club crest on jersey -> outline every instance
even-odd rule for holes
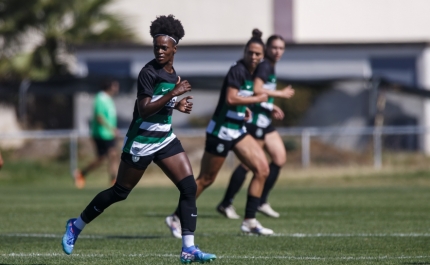
[[[174,107],[177,100],[177,97],[175,97],[171,99],[166,105],[166,107],[170,107],[173,108]]]
[[[257,137],[261,137],[263,134],[263,130],[260,128],[259,127],[256,131],[256,135]]]
[[[222,153],[224,150],[224,144],[220,143],[220,145],[219,143],[216,149],[218,153]]]
[[[140,160],[140,157],[138,156],[134,156],[133,154],[132,159],[132,160],[135,164],[136,163]]]

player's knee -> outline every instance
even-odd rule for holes
[[[280,153],[282,154],[277,154],[272,156],[272,163],[276,164],[277,166],[281,167],[285,165],[287,160],[287,156],[286,153]]]
[[[213,184],[215,178],[212,175],[206,174],[203,175],[200,175],[197,180],[198,184],[199,185],[200,185],[204,188],[206,188]]]
[[[265,179],[269,175],[270,171],[269,167],[267,163],[259,163],[256,167],[254,172],[255,176],[260,177]]]
[[[193,175],[191,175],[186,177],[177,183],[176,185],[180,192],[181,196],[186,197],[195,197],[197,189],[196,181],[195,180]]]
[[[113,193],[115,197],[116,201],[121,201],[126,199],[130,193],[131,191],[131,189],[126,188],[122,186],[117,183],[116,182],[112,188]]]
[[[278,157],[273,159],[272,162],[273,163],[280,167],[283,167],[286,163],[287,159],[285,155],[284,157]]]

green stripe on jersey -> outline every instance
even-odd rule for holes
[[[215,123],[214,129],[213,129],[211,134],[217,136],[219,132],[221,127],[225,127],[231,129],[238,130],[243,127],[244,123],[244,119],[246,111],[246,106],[231,106],[226,103],[225,102],[218,116],[213,116],[212,119]],[[254,95],[253,88],[253,80],[245,80],[241,87],[239,88],[238,95],[244,97],[248,97]],[[227,118],[227,113],[230,111],[237,113],[241,118],[237,119],[237,123],[230,122],[231,118]]]
[[[161,82],[155,85],[153,95],[164,95],[166,94],[174,88],[176,84],[173,83]]]
[[[167,124],[171,124],[172,118],[172,116],[170,115],[163,115],[155,114],[151,116],[141,121],[143,121],[153,123]],[[140,127],[140,124],[139,125]]]
[[[144,119],[139,117],[133,124],[127,133],[127,140],[124,144],[123,148],[123,152],[130,153],[131,148],[134,142],[140,143],[146,145],[156,144],[160,144],[168,138],[173,133],[171,129],[170,132],[167,136],[163,137],[150,137],[139,135],[139,129],[142,123],[145,122],[163,125],[172,123],[172,118],[170,114],[155,114],[151,116]],[[154,85],[153,96],[152,95],[153,100],[158,99],[163,96],[170,92],[175,87],[174,83],[161,82]],[[177,97],[173,97],[171,101],[166,104],[163,108],[170,109],[175,104]],[[151,129],[150,131],[156,131],[156,129]],[[153,150],[154,153],[159,150]],[[154,128],[160,127],[158,126],[154,126]],[[143,149],[146,149],[144,145]],[[164,110],[165,113],[168,111]]]
[[[273,109],[274,98],[270,96],[266,102],[270,104],[263,104],[259,103],[255,104],[250,108],[253,114],[252,117],[252,124],[257,125],[258,127],[257,123],[259,119],[259,115],[263,115],[269,122],[270,125],[271,121],[271,112]],[[267,82],[262,86],[266,89],[272,90],[276,90],[277,80],[276,75],[273,74],[269,75]],[[266,108],[266,106],[271,106],[271,108]],[[260,116],[260,120],[261,122],[261,118]]]

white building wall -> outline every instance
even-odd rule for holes
[[[113,13],[122,15],[130,26],[136,33],[138,37],[143,43],[148,44],[153,43],[149,33],[150,23],[159,15],[163,15],[174,14],[177,19],[180,19],[185,29],[185,36],[182,42],[184,44],[240,44],[246,42],[251,36],[252,28],[258,28],[264,33],[263,38],[270,36],[273,32],[273,0],[219,0],[215,1],[199,0],[117,0],[107,9]]]
[[[430,31],[428,27],[430,20],[429,12],[430,8],[430,1],[426,0],[295,0],[293,4],[293,32],[295,42],[302,42],[355,42],[359,43],[368,42],[399,42],[430,41]]]

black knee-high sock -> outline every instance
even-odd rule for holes
[[[226,207],[232,204],[233,201],[235,196],[240,189],[244,182],[245,181],[248,170],[241,165],[239,165],[232,174],[229,184],[224,197],[221,203],[221,206]]]
[[[260,199],[260,205],[261,205],[267,202],[267,198],[269,193],[273,187],[277,180],[279,175],[280,169],[280,167],[272,162],[269,167],[270,168],[270,172],[269,175],[266,180],[263,190],[262,195]]]
[[[97,195],[95,197],[85,209],[81,214],[81,217],[84,222],[88,224],[103,212],[107,208],[114,203],[125,200],[131,191],[132,190],[123,187],[115,182],[115,185],[108,189],[101,192]]]
[[[176,184],[176,185],[180,192],[180,196],[178,206],[176,213],[180,219],[182,231],[182,235],[193,235],[196,228],[197,217],[196,196],[197,186],[194,177],[192,175],[185,178]]]
[[[249,195],[248,194],[247,199],[245,213],[245,219],[248,219],[255,218],[258,206],[259,206],[260,198]]]

